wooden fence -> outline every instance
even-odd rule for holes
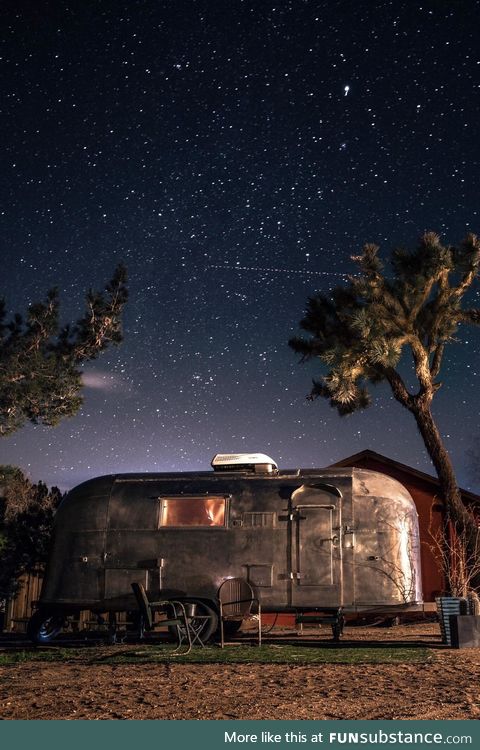
[[[35,608],[36,603],[40,596],[43,578],[43,571],[38,571],[33,573],[23,575],[19,580],[20,585],[20,589],[16,597],[7,601],[3,627],[3,632],[9,632],[26,633],[27,624]],[[79,613],[77,617],[69,619],[69,628],[75,631],[86,630],[97,625],[97,616],[86,610]],[[120,614],[116,616],[119,624],[127,617]]]

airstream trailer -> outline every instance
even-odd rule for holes
[[[131,583],[141,583],[150,599],[173,598],[190,603],[190,610],[201,613],[204,641],[217,629],[219,587],[226,579],[239,578],[249,582],[264,612],[325,612],[366,613],[376,611],[392,614],[418,607],[421,601],[420,549],[416,507],[407,490],[397,481],[381,473],[355,468],[280,470],[272,459],[262,454],[216,455],[212,462],[213,471],[197,473],[127,474],[105,476],[87,481],[69,492],[56,513],[53,543],[37,612],[29,622],[29,635],[36,641],[47,641],[59,632],[65,617],[86,609],[99,613],[114,613],[136,609]]]

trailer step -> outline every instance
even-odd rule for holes
[[[332,614],[330,615],[298,615],[295,620],[296,624],[304,624],[308,623],[315,624],[330,624],[337,619],[337,614]]]

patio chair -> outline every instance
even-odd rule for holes
[[[261,605],[252,588],[248,582],[242,578],[232,578],[224,581],[219,588],[217,594],[219,603],[220,621],[221,647],[223,648],[225,644],[224,624],[229,621],[234,621],[238,622],[247,619],[255,619],[258,623],[258,645],[261,646]],[[252,613],[252,609],[255,604],[256,613]]]
[[[140,633],[143,638],[143,631],[150,631],[160,627],[168,627],[170,631],[176,633],[177,639],[177,646],[175,650],[177,652],[186,640],[187,649],[180,653],[185,654],[190,653],[192,646],[192,640],[190,627],[184,604],[181,601],[173,600],[149,601],[144,586],[137,582],[133,582],[131,586],[136,599],[141,619]],[[155,622],[155,612],[162,612],[166,614],[166,618]]]

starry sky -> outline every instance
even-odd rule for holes
[[[397,244],[413,246],[424,229],[439,231],[446,242],[457,243],[469,230],[480,232],[479,175],[480,53],[478,43],[479,3],[471,1],[271,0],[99,0],[95,2],[21,2],[3,4],[0,53],[1,98],[0,245],[3,273],[0,291],[11,310],[21,311],[57,284],[65,322],[80,316],[85,290],[103,287],[120,259],[129,267],[130,299],[125,314],[125,341],[85,368],[85,402],[80,414],[54,429],[30,425],[0,443],[0,461],[21,466],[31,477],[66,489],[92,476],[119,471],[206,470],[216,451],[262,451],[272,456],[282,468],[324,466],[367,447],[433,474],[412,419],[381,386],[375,389],[373,407],[343,420],[324,401],[306,402],[315,367],[301,366],[286,341],[297,332],[308,296],[342,283],[354,267],[350,258],[367,241],[378,242],[386,253]],[[435,398],[435,413],[462,485],[475,490],[466,454],[479,440],[480,332],[463,330],[444,363],[443,388]]]

